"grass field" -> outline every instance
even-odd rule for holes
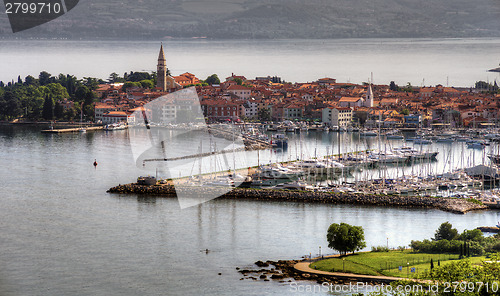
[[[458,260],[458,255],[446,254],[436,254],[414,253],[409,250],[401,251],[394,250],[389,252],[368,252],[345,256],[341,258],[335,258],[327,259],[311,263],[310,267],[314,269],[326,271],[344,272],[369,275],[380,275],[400,277],[408,277],[412,278],[421,277],[423,273],[430,269],[430,261],[433,260],[435,268],[438,264],[445,265],[454,260]],[[480,263],[486,257],[471,257],[472,263]]]

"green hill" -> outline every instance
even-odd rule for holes
[[[167,37],[197,37],[242,39],[263,38],[336,38],[425,37],[473,37],[500,36],[500,1],[496,0],[429,0],[421,1],[399,0],[332,0],[199,0],[142,0],[138,1],[124,0],[81,0],[77,7],[57,20],[15,35],[17,37],[115,38],[126,39],[157,39]],[[13,37],[4,13],[1,17],[6,20],[0,20],[0,37]]]

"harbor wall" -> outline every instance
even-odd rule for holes
[[[440,198],[413,196],[383,195],[371,194],[347,193],[313,192],[280,190],[236,188],[218,198],[245,200],[244,199],[264,201],[281,201],[304,202],[318,203],[387,206],[407,208],[431,208],[460,214],[464,214],[470,211],[477,210],[485,210],[489,208],[485,205],[471,202],[465,199],[447,198]],[[139,185],[134,183],[132,184],[120,185],[109,189],[108,193],[131,194],[139,194],[172,197],[176,196],[174,186],[170,185]],[[194,187],[190,189],[194,195],[201,195],[210,194],[210,187]]]

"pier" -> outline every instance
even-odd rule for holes
[[[253,136],[243,134],[240,132],[235,132],[230,130],[226,130],[210,125],[207,128],[209,133],[215,136],[222,137],[228,140],[232,140],[234,139],[241,138],[247,150],[264,149],[270,148],[272,147],[270,143],[266,141],[252,137]]]
[[[54,134],[63,133],[68,133],[79,132],[79,130],[83,127],[78,127],[74,128],[70,128],[58,129],[53,129],[43,130],[40,132],[45,133],[56,133]],[[94,126],[90,127],[84,127],[86,131],[90,131],[103,130],[103,126]]]

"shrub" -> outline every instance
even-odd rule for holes
[[[371,251],[374,252],[389,252],[389,248],[385,246],[372,246]]]

